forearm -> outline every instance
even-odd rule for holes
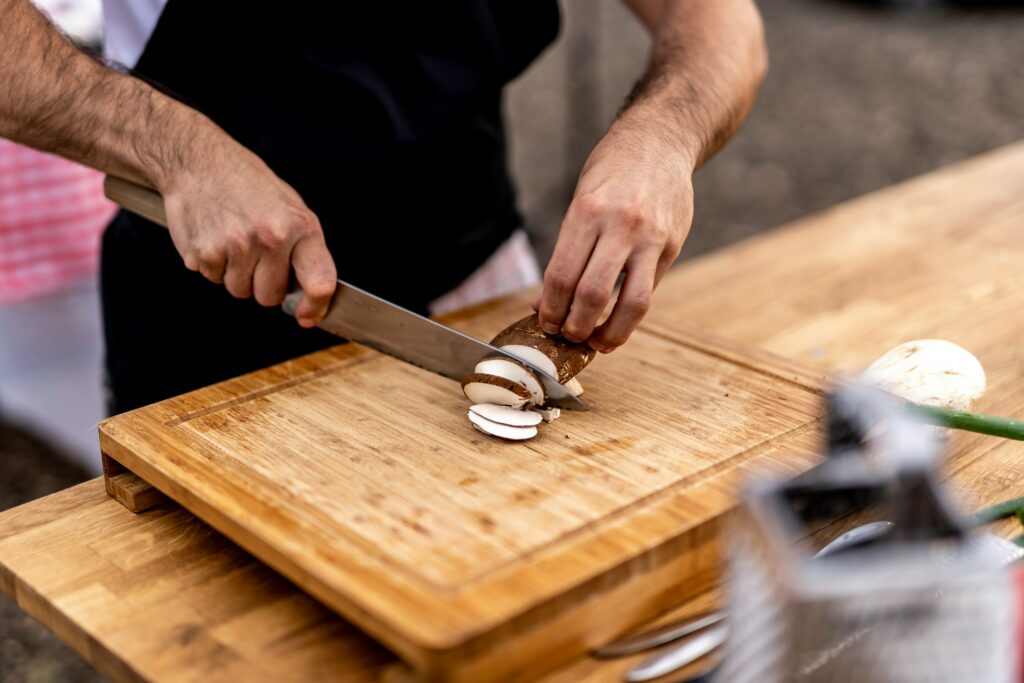
[[[187,164],[189,151],[202,144],[204,137],[226,138],[215,125],[196,111],[164,95],[139,80],[102,66],[69,43],[27,0],[0,0],[0,136],[159,188],[167,188],[172,173]]]
[[[767,67],[767,56],[760,16],[753,0],[627,0],[631,7],[652,32],[653,43],[647,70],[628,98],[617,124],[650,127],[653,134],[660,134],[686,157],[693,168],[701,165],[717,152],[737,131],[750,112]]]

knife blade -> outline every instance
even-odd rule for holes
[[[476,364],[485,357],[500,356],[529,367],[541,380],[548,398],[547,404],[565,409],[584,411],[589,407],[550,375],[532,364],[491,345],[387,301],[355,286],[339,280],[327,313],[318,327],[345,339],[359,343],[435,373],[458,381],[472,372]],[[103,185],[106,196],[126,209],[165,227],[167,223],[162,198],[157,192],[121,178],[108,175]],[[301,289],[288,294],[282,306],[286,312],[294,316],[295,308],[302,295]]]
[[[498,348],[392,303],[346,282],[339,280],[327,313],[317,327],[346,339],[359,343],[440,375],[459,381],[472,372],[479,361],[486,357],[501,356],[530,367],[542,380],[550,405],[572,410],[588,410],[586,404],[570,392],[553,377],[531,364]],[[292,316],[303,292],[297,290],[289,294],[281,306]]]

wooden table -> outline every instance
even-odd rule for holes
[[[1024,348],[1020,343],[1024,328],[1024,142],[850,202],[682,266],[667,277],[656,296],[650,319],[662,325],[695,324],[829,372],[855,372],[892,345],[914,338],[943,337],[968,347],[979,357],[989,373],[989,388],[980,410],[1024,417]],[[392,655],[182,509],[167,504],[137,516],[106,496],[100,478],[0,514],[0,588],[115,681],[402,681],[408,673]],[[1024,494],[1024,444],[974,435],[958,435],[947,467],[954,488],[973,507]],[[546,681],[616,681],[632,660],[599,662],[585,657],[551,674]],[[708,608],[713,594],[670,610],[663,618]]]

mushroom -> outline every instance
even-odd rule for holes
[[[964,348],[946,340],[930,339],[905,342],[891,349],[876,360],[862,373],[861,380],[887,391],[903,399],[914,403],[969,412],[985,392],[986,384],[985,372],[977,358]]]
[[[540,421],[551,422],[561,414],[557,408],[545,408],[547,394],[537,373],[527,363],[555,378],[577,397],[584,391],[576,377],[596,356],[596,352],[586,344],[573,342],[542,332],[536,313],[512,324],[493,339],[490,344],[525,362],[520,364],[508,357],[489,357],[479,362],[470,375],[463,379],[462,386],[467,397],[474,403],[469,412],[469,419],[477,429],[502,438],[519,440],[535,436]],[[525,417],[511,417],[514,412]]]
[[[462,388],[467,397],[475,404],[491,404],[521,408],[531,401],[532,396],[529,390],[521,384],[501,376],[473,373],[462,380]]]
[[[942,340],[917,340],[904,343],[883,354],[862,373],[861,380],[883,389],[908,402],[908,407],[922,420],[941,427],[968,431],[1024,441],[1024,421],[996,416],[970,412],[974,405],[983,396],[986,386],[986,377],[980,362],[969,352],[953,343]]]
[[[535,313],[511,325],[500,333],[492,340],[491,344],[534,365],[557,379],[560,383],[565,384],[585,368],[598,353],[585,343],[570,342],[559,336],[549,335],[543,331],[540,325],[538,315]]]

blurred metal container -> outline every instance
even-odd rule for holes
[[[946,499],[934,473],[938,446],[933,432],[911,420],[876,392],[857,387],[839,390],[832,404],[828,461],[814,471],[789,482],[755,484],[748,489],[736,521],[729,562],[732,627],[715,681],[734,683],[845,682],[869,683],[942,682],[1004,683],[1018,680],[1016,589],[1007,562],[1017,556],[1016,547],[984,535],[974,536]],[[855,548],[812,562],[812,553],[797,544],[816,523],[867,505],[878,506],[881,517],[895,521],[892,533],[872,545]]]

